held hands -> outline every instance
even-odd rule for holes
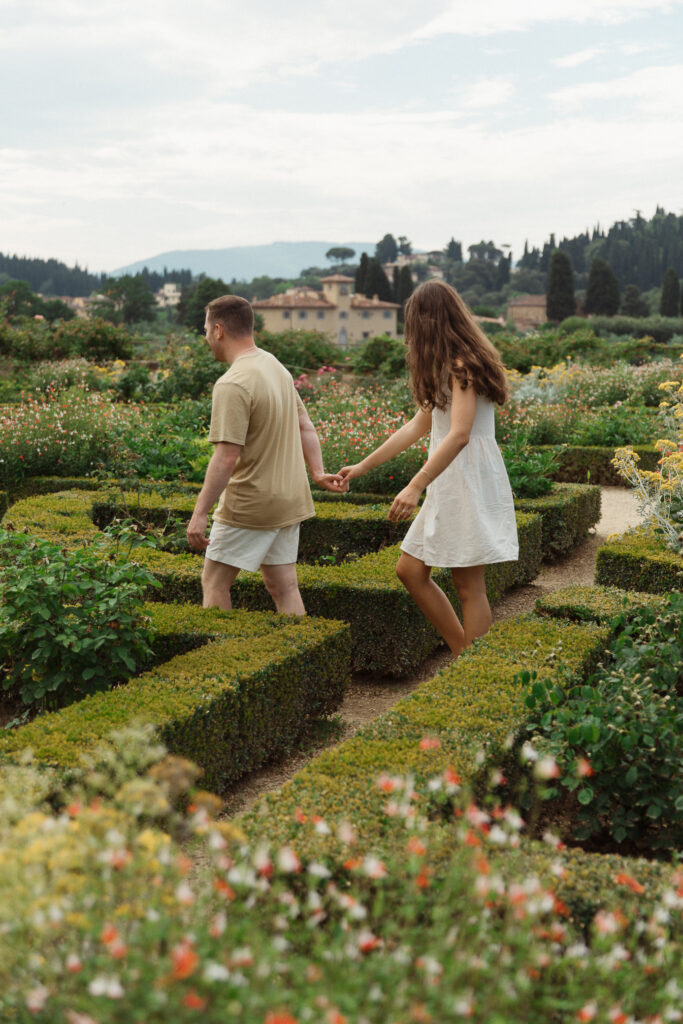
[[[360,467],[360,462],[359,464],[347,465],[341,468],[337,474],[346,484],[345,490],[348,492],[350,481],[363,475],[363,472]]]
[[[349,489],[348,484],[341,475],[341,473],[337,474],[323,473],[313,478],[315,483],[324,489],[337,493],[345,493]]]
[[[186,533],[189,547],[193,550],[200,552],[206,550],[209,544],[209,540],[206,536],[206,532],[208,517],[206,514],[198,514],[194,512],[187,527]]]
[[[404,521],[410,518],[417,506],[421,492],[420,488],[412,484],[408,484],[395,498],[388,514],[389,520],[396,522]]]

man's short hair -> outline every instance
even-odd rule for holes
[[[225,295],[214,299],[206,305],[205,310],[211,323],[221,323],[226,334],[239,337],[253,334],[254,316],[250,303],[242,297],[235,295]]]

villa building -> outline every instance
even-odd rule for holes
[[[263,300],[253,300],[253,310],[262,316],[266,331],[279,332],[290,329],[315,329],[326,333],[342,348],[359,343],[365,339],[383,334],[397,338],[397,324],[400,305],[392,302],[380,301],[376,295],[372,299],[353,291],[354,278],[337,274],[322,278],[322,292],[310,287],[293,288],[282,294]]]

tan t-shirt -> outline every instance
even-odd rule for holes
[[[220,523],[255,529],[273,529],[291,525],[315,515],[303,454],[298,417],[305,408],[294,386],[291,375],[271,353],[258,349],[253,353],[238,357],[227,372],[214,384],[209,442],[227,442],[244,446],[229,483],[220,498],[212,519]]]

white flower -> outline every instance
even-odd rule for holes
[[[29,1011],[33,1013],[37,1013],[41,1012],[50,994],[49,990],[44,985],[39,985],[26,994],[26,1005]]]
[[[117,976],[108,976],[98,975],[88,984],[88,990],[92,996],[106,996],[113,999],[123,998],[124,992]]]
[[[222,964],[214,962],[209,962],[204,966],[203,976],[205,980],[209,982],[218,981],[228,981],[230,978],[230,971]]]

